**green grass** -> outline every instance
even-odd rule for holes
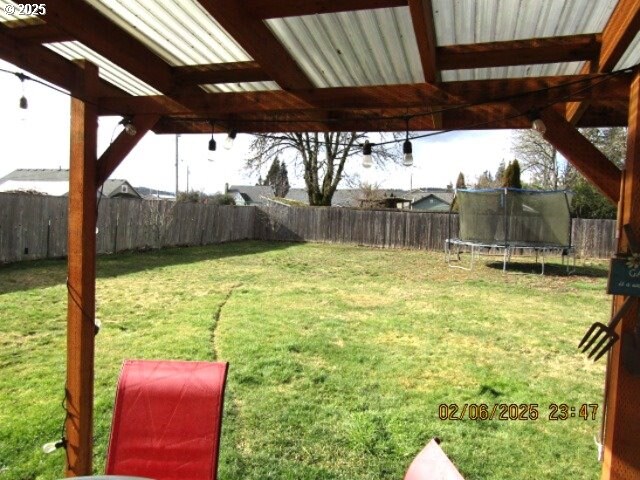
[[[95,472],[103,471],[116,380],[123,358],[220,359],[230,361],[219,476],[223,480],[305,479],[401,479],[412,458],[434,435],[442,439],[442,447],[467,479],[597,479],[600,470],[593,441],[601,419],[549,421],[549,403],[601,404],[605,362],[593,364],[576,350],[577,342],[592,322],[605,320],[611,307],[605,292],[605,264],[581,265],[574,276],[566,276],[560,266],[548,266],[549,275],[521,274],[536,268],[527,262],[518,264],[505,276],[499,263],[480,263],[472,272],[447,268],[442,254],[343,246],[247,242],[208,247],[100,257],[98,264],[97,315],[104,325],[96,341],[95,422]],[[0,267],[0,479],[52,479],[62,475],[64,452],[42,455],[41,445],[58,437],[63,417],[62,406],[65,355],[66,267],[64,261],[41,261]],[[539,420],[503,421],[439,420],[439,404],[539,404]]]

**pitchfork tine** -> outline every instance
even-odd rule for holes
[[[614,342],[615,342],[615,337],[610,336],[610,334],[607,334],[599,340],[599,341],[591,351],[588,356],[588,358],[590,358],[597,353],[602,349],[604,349],[604,345],[608,345],[611,341],[612,337]]]
[[[585,334],[579,344],[578,347],[579,348],[588,340],[591,334],[592,334],[599,324],[600,323],[595,323],[591,325],[591,326]],[[582,351],[584,352],[588,347],[587,345]]]
[[[594,363],[596,361],[609,351],[609,350],[615,343],[618,339],[618,337],[616,333],[615,337],[611,337],[610,340],[601,351],[594,359]]]
[[[602,324],[594,324],[594,326],[599,327],[603,327],[598,329],[593,335],[581,350],[583,353],[589,350],[594,343],[599,340],[603,333],[606,333],[606,331],[602,329],[606,327]]]

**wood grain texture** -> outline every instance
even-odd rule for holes
[[[640,480],[640,450],[637,445],[640,438],[640,409],[637,404],[640,397],[640,376],[634,376],[625,369],[622,354],[625,342],[635,342],[633,333],[636,321],[636,306],[623,319],[616,331],[621,337],[612,350],[609,358],[607,407],[604,460],[602,474],[602,480]],[[629,107],[629,122],[626,160],[619,207],[619,230],[626,224],[630,224],[636,237],[640,234],[640,70],[636,70],[636,76],[632,84]],[[626,235],[619,235],[618,252],[626,253],[628,247]],[[619,306],[624,297],[614,297],[614,305]]]
[[[619,168],[603,154],[560,115],[551,109],[546,109],[540,112],[540,116],[546,125],[546,133],[542,136],[562,154],[613,203],[617,203],[620,195],[620,184],[621,174]]]
[[[96,195],[97,191],[95,179],[97,141],[97,113],[95,105],[73,98],[71,102],[71,141],[69,183],[68,272],[67,358],[66,403],[67,417],[65,422],[68,464],[66,471],[66,476],[92,475],[93,417],[94,341],[95,333],[96,220]],[[98,70],[94,65],[84,62],[82,66],[82,74],[77,80],[77,88],[84,93],[83,98],[95,98],[98,91]]]

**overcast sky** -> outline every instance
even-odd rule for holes
[[[69,168],[69,96],[27,80],[23,87],[30,106],[26,112],[18,108],[22,90],[21,81],[14,75],[0,72],[0,153],[0,178],[18,168]],[[501,161],[513,158],[510,148],[511,132],[507,130],[453,132],[413,141],[414,166],[410,168],[399,166],[365,169],[361,165],[360,155],[348,160],[346,171],[351,174],[357,174],[365,181],[378,184],[383,188],[445,187],[449,182],[455,183],[458,173],[462,170],[469,184],[485,170],[495,171]],[[210,153],[207,148],[210,135],[182,135],[179,140],[179,173],[181,190],[186,190],[186,174],[189,167],[189,188],[210,193],[223,190],[225,184],[256,184],[257,176],[250,176],[243,166],[248,151],[249,135],[238,134],[233,150],[227,151],[221,147],[226,135],[216,135],[218,150]],[[115,171],[111,178],[127,179],[132,185],[175,191],[175,135],[156,135],[149,132]],[[98,154],[102,153],[121,128],[117,124],[121,117],[101,117],[99,124]],[[293,186],[303,187],[302,178],[292,178],[295,171],[290,165],[290,181]],[[0,60],[0,68],[14,72],[21,70]]]

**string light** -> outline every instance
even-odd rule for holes
[[[60,440],[47,443],[42,446],[42,449],[45,454],[49,454],[54,452],[58,449],[62,448],[66,448],[66,439],[63,438]]]
[[[408,167],[413,165],[412,145],[407,136],[407,138],[404,143],[403,146],[403,151],[404,155],[403,160],[403,165]]]
[[[413,165],[412,145],[409,139],[409,125],[410,117],[405,117],[406,125],[406,137],[405,141],[403,145],[403,165],[408,167]]]
[[[372,165],[372,154],[371,156],[372,148],[372,144],[367,140],[365,140],[365,142],[363,146],[363,155],[362,166],[365,168],[370,168]]]
[[[137,134],[137,130],[131,118],[129,117],[125,117],[118,123],[124,126],[124,130],[127,134],[131,136],[135,136]]]
[[[546,126],[543,120],[539,118],[537,118],[532,121],[532,129],[541,134],[542,136],[546,131]]]
[[[225,141],[224,148],[228,150],[229,150],[233,147],[234,141],[237,135],[237,131],[233,130],[231,131],[230,131]]]
[[[217,145],[214,136],[215,125],[212,121],[211,124],[212,129],[211,134],[211,138],[209,141],[208,146],[208,150],[211,151],[216,151]]]
[[[22,95],[19,101],[19,108],[23,110],[27,110],[28,108],[28,101],[25,95],[25,80],[29,78],[25,74],[20,72],[21,73],[15,73],[15,75],[21,80]]]

